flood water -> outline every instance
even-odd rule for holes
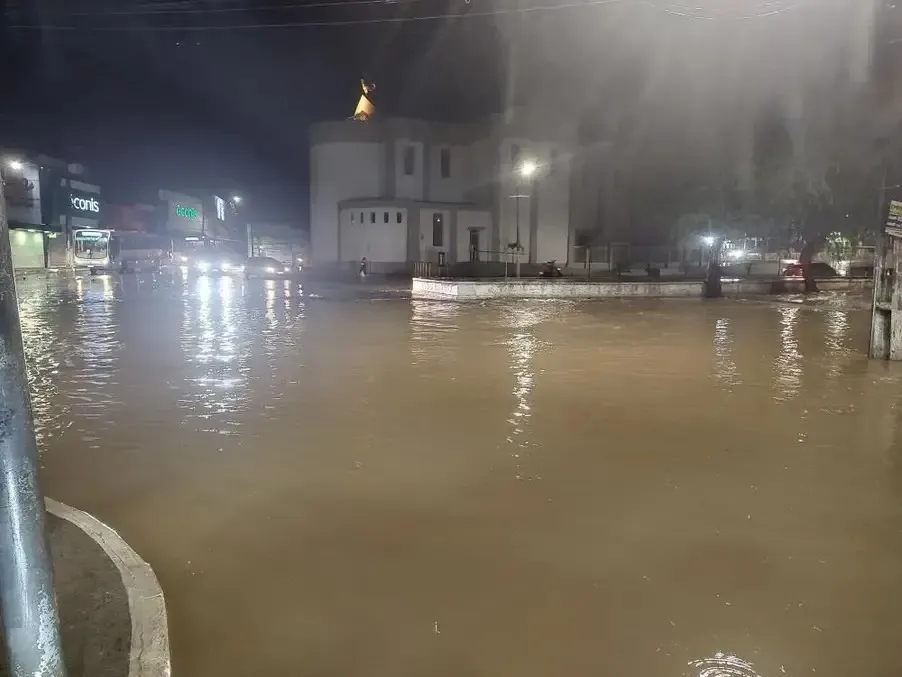
[[[412,301],[392,292],[331,290],[303,299],[291,284],[172,277],[33,280],[19,283],[46,494],[95,514],[120,532],[154,568],[167,596],[175,676],[278,675],[297,677],[679,676],[726,677],[801,675],[834,677],[898,675],[902,661],[902,367],[866,361],[869,301],[862,297],[732,301],[512,302],[469,304]]]

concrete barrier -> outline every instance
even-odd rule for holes
[[[479,300],[503,298],[542,299],[660,298],[683,298],[700,297],[703,293],[703,282],[698,280],[686,281],[580,281],[568,279],[491,279],[478,280],[413,278],[411,291],[414,298],[461,300]],[[804,291],[804,281],[800,279],[774,278],[770,279],[726,279],[721,283],[724,296],[767,295],[785,293],[800,293]],[[867,289],[872,281],[865,278],[830,278],[816,281],[820,291],[850,291]]]

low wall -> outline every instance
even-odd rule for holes
[[[412,297],[418,298],[461,300],[478,300],[500,298],[577,298],[581,299],[646,297],[651,298],[688,298],[703,296],[703,281],[578,281],[566,279],[528,279],[482,280],[414,278],[412,282]],[[722,282],[723,293],[727,296],[763,295],[786,293],[800,293],[804,291],[804,281],[800,279],[750,279],[746,280],[726,280]],[[846,291],[863,290],[870,286],[871,280],[864,278],[838,278],[817,280],[819,291]]]

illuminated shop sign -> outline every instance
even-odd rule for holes
[[[225,221],[226,215],[225,200],[218,196],[214,196],[214,201],[217,215],[217,219],[221,221]]]
[[[196,208],[177,204],[175,207],[175,212],[176,216],[182,218],[194,221],[198,220],[199,216],[199,210]]]
[[[79,230],[75,233],[78,238],[89,240],[93,240],[100,239],[106,237],[107,233],[103,231],[93,230]]]
[[[75,214],[93,216],[99,215],[100,211],[100,203],[96,195],[85,193],[70,192],[68,196],[70,211]]]

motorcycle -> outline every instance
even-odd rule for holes
[[[545,263],[543,268],[539,273],[539,277],[554,278],[563,277],[563,274],[560,268],[556,264],[555,260],[552,260]]]

